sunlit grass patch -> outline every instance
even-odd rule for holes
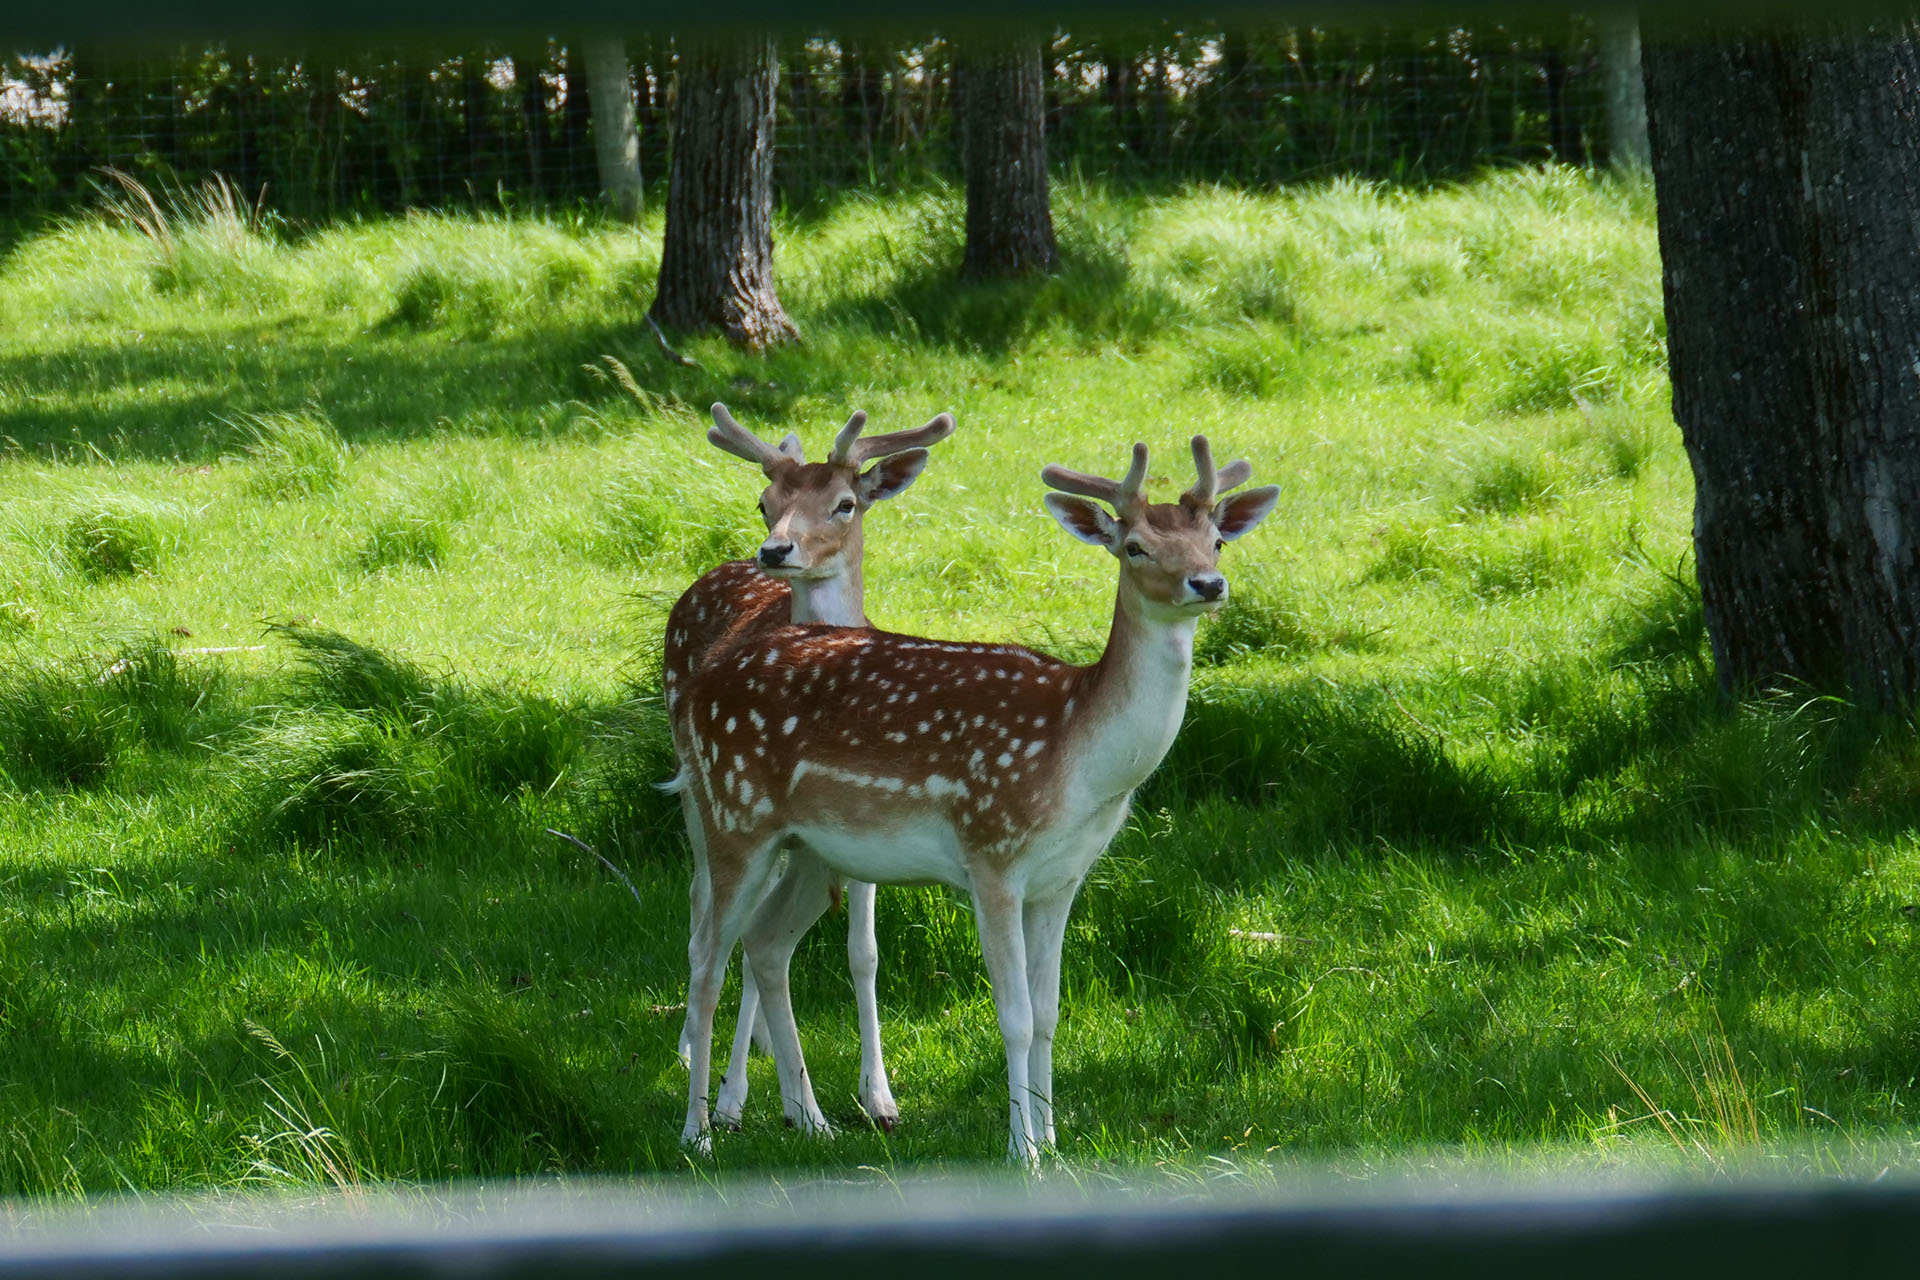
[[[54,542],[66,566],[81,577],[94,582],[157,573],[179,542],[181,522],[178,513],[167,505],[120,493],[97,491],[75,500],[55,531]]]
[[[274,499],[305,497],[332,491],[345,479],[350,452],[325,414],[310,410],[301,412],[247,415],[238,420],[245,437],[243,448],[249,467],[246,486],[255,493]]]

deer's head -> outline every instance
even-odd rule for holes
[[[1198,480],[1173,503],[1149,503],[1143,494],[1148,455],[1147,445],[1135,443],[1129,472],[1118,481],[1050,464],[1042,470],[1042,480],[1055,491],[1045,495],[1046,506],[1058,522],[1078,539],[1106,548],[1120,560],[1122,587],[1160,617],[1183,617],[1218,610],[1228,598],[1228,584],[1217,563],[1222,547],[1253,529],[1272,509],[1280,492],[1275,485],[1227,495],[1251,476],[1251,464],[1239,459],[1216,471],[1207,438],[1194,436],[1191,445]]]
[[[862,516],[873,504],[904,492],[925,468],[929,447],[953,432],[954,419],[944,412],[920,428],[861,438],[868,415],[857,410],[836,437],[826,462],[807,463],[798,437],[789,433],[778,445],[766,443],[737,423],[723,404],[714,403],[708,439],[718,448],[759,466],[768,481],[757,505],[769,533],[756,554],[756,564],[772,577],[819,579],[834,577],[856,566],[862,551]]]

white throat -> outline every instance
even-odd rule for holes
[[[867,624],[864,608],[864,593],[859,574],[855,572],[815,579],[797,578],[789,580],[792,593],[791,617],[794,623],[817,623],[838,626],[860,627]]]

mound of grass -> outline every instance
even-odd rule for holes
[[[469,991],[456,998],[439,1046],[445,1086],[436,1099],[464,1140],[464,1158],[475,1165],[518,1174],[589,1170],[598,1166],[602,1127],[572,1076],[556,1062],[550,1044],[538,1038],[495,996]]]
[[[22,785],[87,786],[100,782],[115,759],[125,719],[124,705],[72,669],[45,666],[13,671],[0,686],[0,761],[4,761],[5,773]]]
[[[307,412],[248,415],[238,421],[247,438],[243,448],[249,463],[247,486],[252,492],[271,499],[309,497],[333,491],[345,477],[350,452],[331,421],[322,412]]]
[[[359,553],[359,563],[364,569],[375,570],[403,566],[438,568],[446,558],[453,539],[448,523],[442,519],[402,509],[385,513],[376,520]]]
[[[88,580],[99,582],[157,572],[178,539],[173,512],[160,505],[126,495],[102,492],[78,501],[56,530],[55,541],[68,566]]]

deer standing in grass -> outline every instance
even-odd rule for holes
[[[953,432],[953,417],[942,413],[921,428],[862,438],[867,415],[856,411],[838,434],[824,463],[807,463],[798,437],[790,434],[777,446],[766,443],[736,422],[723,404],[715,403],[709,441],[722,450],[759,466],[769,482],[757,504],[769,532],[752,561],[729,561],[704,574],[677,601],[669,617],[663,655],[663,691],[670,718],[679,723],[684,689],[713,653],[790,622],[866,628],[863,589],[864,513],[875,503],[900,494],[914,482],[928,461],[928,448]],[[874,884],[857,882],[848,885],[849,952],[862,1046],[860,1104],[877,1124],[890,1129],[899,1118],[884,1066],[878,1015]],[[746,1066],[760,1004],[750,970],[743,983],[741,1010],[731,1061],[716,1108],[721,1123],[738,1124],[747,1096]],[[699,793],[682,791],[683,816],[697,856],[708,822]],[[682,1034],[682,1057],[689,1052],[691,1022]]]
[[[1048,510],[1074,536],[1108,550],[1120,563],[1111,637],[1098,663],[1076,667],[1019,646],[951,643],[881,632],[787,625],[717,648],[683,688],[683,711],[674,721],[681,787],[706,825],[696,846],[688,1012],[691,1082],[683,1142],[706,1146],[712,1022],[726,957],[739,937],[764,1005],[785,1106],[810,1131],[829,1133],[808,1079],[791,1010],[787,970],[796,942],[825,909],[837,877],[880,883],[943,883],[970,893],[1004,1044],[1010,1091],[1010,1156],[1029,1163],[1055,1139],[1050,1067],[1064,928],[1076,890],[1127,814],[1132,794],[1165,756],[1185,713],[1197,619],[1227,599],[1217,553],[1268,515],[1279,492],[1271,487],[1220,497],[1249,478],[1251,466],[1240,460],[1217,472],[1206,439],[1191,441],[1198,481],[1172,504],[1144,500],[1147,447],[1135,444],[1129,472],[1118,481],[1048,466]]]

